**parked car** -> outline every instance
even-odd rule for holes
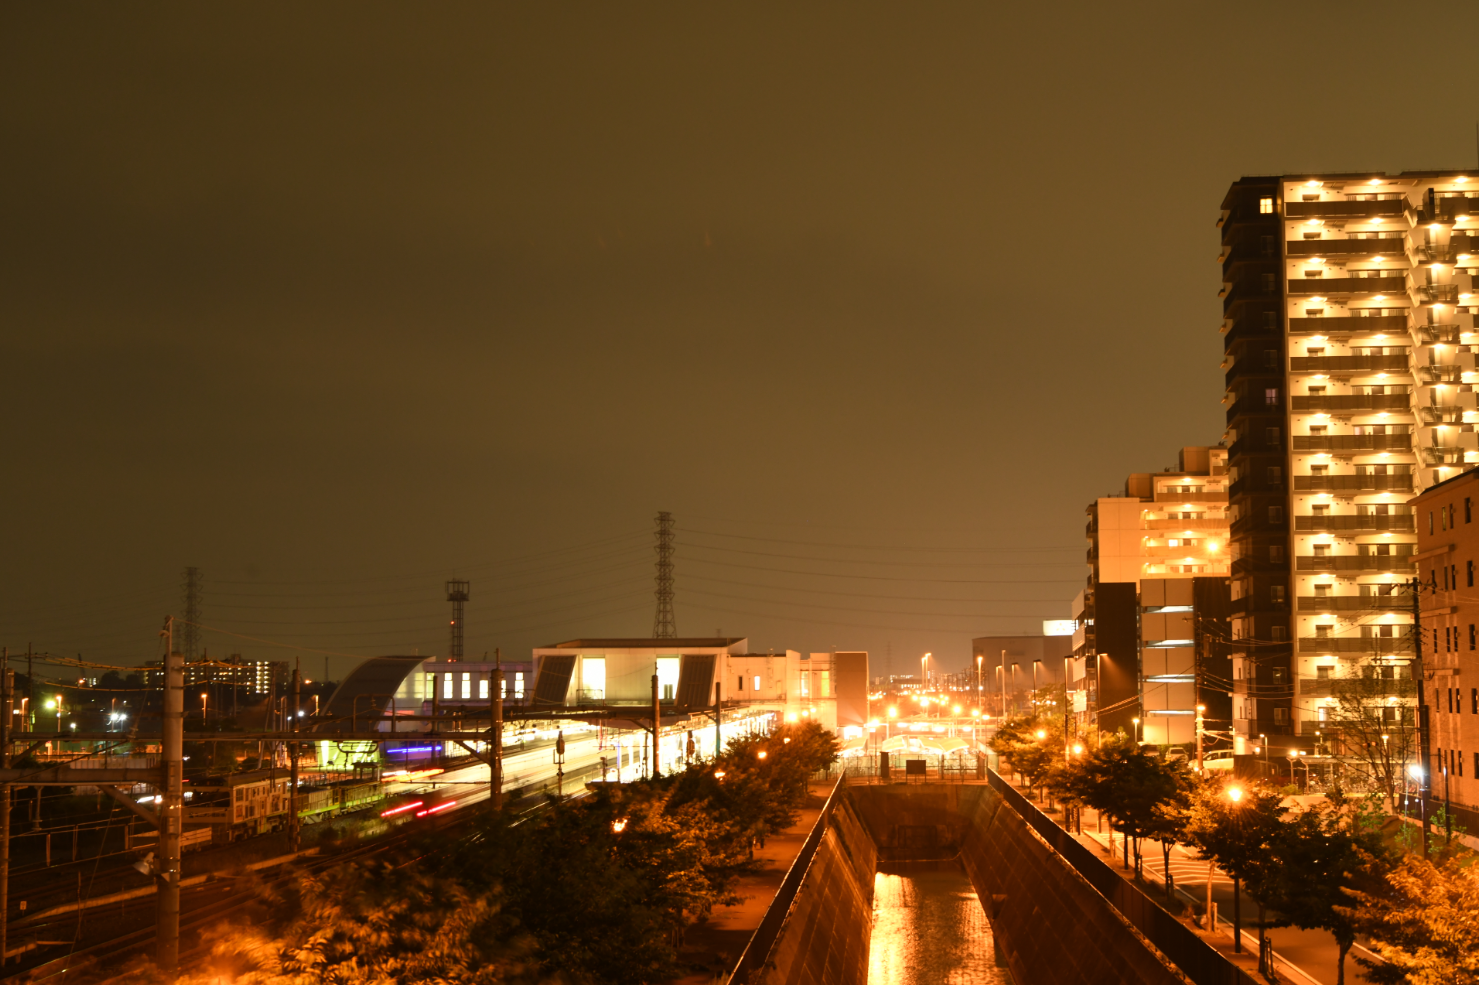
[[[1234,753],[1230,750],[1218,750],[1204,753],[1203,758],[1203,769],[1212,771],[1229,772],[1234,768]]]

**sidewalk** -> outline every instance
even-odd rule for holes
[[[786,874],[820,815],[832,784],[810,784],[808,804],[800,810],[797,824],[767,838],[764,847],[755,849],[754,858],[761,866],[758,872],[743,876],[738,881],[735,892],[743,899],[736,905],[716,908],[709,918],[689,927],[679,958],[681,963],[711,970],[697,971],[674,981],[671,985],[710,985],[721,968],[725,976],[734,967],[765,915]]]
[[[1241,901],[1244,953],[1233,952],[1232,920],[1234,913],[1232,879],[1208,862],[1199,859],[1194,849],[1178,844],[1172,848],[1170,869],[1178,899],[1200,912],[1205,906],[1210,871],[1213,898],[1218,910],[1218,929],[1211,934],[1196,926],[1189,914],[1181,917],[1182,922],[1196,931],[1199,936],[1256,978],[1258,949],[1257,904],[1243,891]],[[1339,950],[1329,932],[1288,927],[1271,929],[1266,934],[1274,941],[1277,972],[1282,980],[1303,985],[1335,985]],[[1111,851],[1108,821],[1100,833],[1098,815],[1086,807],[1083,818],[1083,834],[1074,838],[1110,860],[1115,871],[1128,881],[1133,881],[1133,844],[1130,870],[1125,868],[1122,838],[1115,837]],[[1142,841],[1142,889],[1157,902],[1164,903],[1165,872],[1160,843]],[[1354,960],[1356,956],[1375,957],[1358,944],[1346,955],[1346,982],[1361,984],[1369,981]],[[1061,825],[1063,817],[1049,815]]]

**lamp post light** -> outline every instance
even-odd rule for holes
[[[1240,880],[1234,875],[1233,880],[1234,910],[1233,918],[1234,928],[1234,953],[1242,953],[1240,907]],[[1240,787],[1234,786],[1227,789],[1227,794],[1235,809],[1239,807],[1243,792]]]
[[[1132,720],[1134,737],[1134,741],[1138,744],[1140,741],[1140,723],[1141,719],[1138,717],[1133,717]]]
[[[203,723],[208,722],[208,695],[206,692],[202,692],[200,696],[202,708],[202,719]]]

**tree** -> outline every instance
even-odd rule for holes
[[[989,744],[993,751],[1008,760],[1012,770],[1026,779],[1030,788],[1038,787],[1063,761],[1063,742],[1062,721],[1054,717],[1016,716],[1005,720],[999,725]]]
[[[1260,902],[1277,911],[1284,920],[1302,929],[1322,929],[1330,932],[1338,945],[1337,985],[1344,985],[1344,961],[1357,936],[1356,920],[1348,907],[1348,892],[1373,885],[1387,866],[1387,852],[1378,833],[1358,831],[1335,806],[1307,810],[1280,825],[1268,845],[1275,864],[1261,884]]]
[[[1250,891],[1260,908],[1259,924],[1265,926],[1265,908],[1262,901],[1267,898],[1277,865],[1272,846],[1281,834],[1285,810],[1281,805],[1284,796],[1267,785],[1232,784],[1225,788],[1215,781],[1202,786],[1194,800],[1185,830],[1189,841],[1198,848],[1203,858],[1211,860]]]
[[[1380,963],[1357,957],[1367,979],[1378,985],[1448,985],[1479,982],[1479,923],[1473,916],[1479,909],[1479,868],[1450,858],[1438,864],[1416,855],[1407,855],[1385,875],[1378,886],[1348,892],[1357,905],[1345,908],[1356,933],[1367,939],[1369,948],[1384,960]]]
[[[1167,823],[1160,812],[1163,805],[1175,807],[1192,786],[1192,777],[1184,762],[1169,763],[1143,753],[1134,742],[1126,741],[1106,741],[1098,748],[1063,769],[1060,782],[1069,797],[1094,808],[1117,823],[1124,834],[1127,846],[1133,843],[1138,871],[1140,838],[1150,833],[1163,830]]]
[[[1384,792],[1390,809],[1395,810],[1407,782],[1406,769],[1417,757],[1418,738],[1413,707],[1404,703],[1415,696],[1415,682],[1409,677],[1395,676],[1409,671],[1404,666],[1378,666],[1373,664],[1361,668],[1362,674],[1336,678],[1330,681],[1331,692],[1337,700],[1334,716],[1323,730],[1328,732],[1348,768],[1356,770],[1363,779]]]

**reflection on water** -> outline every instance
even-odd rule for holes
[[[874,919],[870,948],[869,985],[1006,985],[1011,981],[1006,969],[995,966],[991,931],[980,900],[958,862],[882,863],[875,879],[873,911]]]

